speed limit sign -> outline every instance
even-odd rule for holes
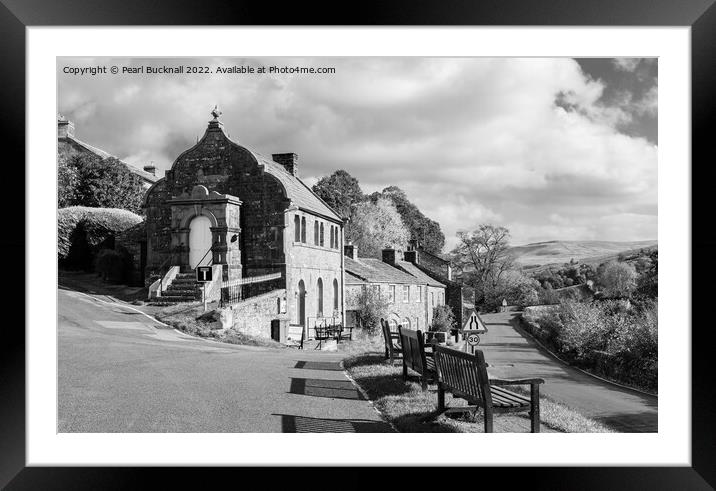
[[[468,344],[473,347],[479,345],[480,341],[480,336],[476,333],[469,333],[466,339]]]

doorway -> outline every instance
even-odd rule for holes
[[[208,252],[212,245],[211,220],[205,216],[197,216],[190,222],[189,243],[189,264],[191,269],[195,269],[198,265],[210,265],[212,258],[212,254]]]

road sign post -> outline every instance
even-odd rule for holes
[[[207,283],[212,281],[212,266],[198,266],[196,269],[196,281],[202,283],[203,283],[203,291],[202,295],[203,303],[203,309],[205,313],[207,310],[207,302],[206,287]]]
[[[463,347],[465,352],[474,354],[476,348],[480,342],[479,334],[485,333],[487,332],[487,328],[482,320],[476,310],[473,309],[464,324],[462,329],[459,331],[462,335],[463,339]]]

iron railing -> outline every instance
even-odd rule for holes
[[[282,275],[281,272],[257,276],[241,278],[221,283],[220,307],[240,302],[245,299],[257,296],[271,291],[280,288]]]

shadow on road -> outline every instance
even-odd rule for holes
[[[290,393],[315,397],[346,399],[364,400],[361,394],[349,380],[329,380],[298,378],[291,378]]]
[[[271,414],[274,416],[280,416],[282,419],[282,433],[376,433],[393,432],[389,425],[383,422],[358,419],[336,419],[318,418],[281,414]]]
[[[317,370],[338,371],[342,371],[339,362],[328,362],[306,361],[298,361],[293,368],[300,369]]]

